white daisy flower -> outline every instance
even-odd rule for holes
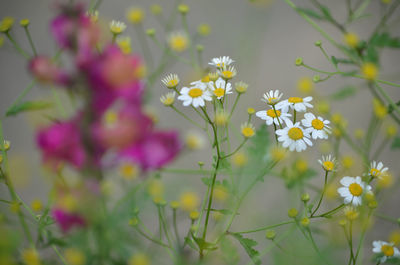
[[[388,170],[388,168],[387,167],[383,167],[383,163],[381,162],[372,161],[370,165],[370,171],[368,173],[369,176],[376,178],[380,178],[384,175],[385,175]]]
[[[303,98],[297,97],[290,97],[289,99],[282,101],[275,105],[277,109],[287,110],[284,112],[287,112],[288,108],[290,108],[295,110],[298,112],[305,112],[307,108],[313,108],[313,104],[312,106],[309,102],[311,102],[313,98],[310,96],[308,97]]]
[[[263,95],[263,99],[260,99],[270,105],[274,105],[278,103],[280,99],[283,95],[279,90],[270,90],[270,91],[264,94]]]
[[[305,115],[304,113],[304,119],[301,121],[303,126],[306,127],[305,131],[311,135],[313,139],[319,139],[317,138],[323,139],[327,139],[329,134],[331,133],[330,126],[329,127],[330,121],[328,120],[324,120],[322,117],[318,116],[318,119],[314,114],[310,113],[306,113]]]
[[[286,124],[288,120],[290,121],[289,117],[291,117],[291,114],[283,112],[280,110],[275,110],[271,108],[272,109],[264,110],[256,112],[256,116],[262,119],[263,120],[265,120],[267,125],[271,125],[273,123],[278,126],[283,124],[283,122],[284,120]]]
[[[231,79],[237,75],[237,71],[234,66],[228,66],[230,67],[225,67],[218,70],[219,75],[224,79],[227,80]]]
[[[226,95],[224,94],[232,94],[232,87],[231,83],[227,82],[223,79],[222,78],[218,78],[218,80],[214,82],[210,81],[208,84],[208,87],[217,98],[218,99],[220,99]]]
[[[211,101],[212,99],[211,95],[207,88],[206,84],[200,81],[197,81],[192,83],[191,82],[192,86],[190,87],[183,87],[180,92],[180,96],[178,96],[178,99],[183,101],[183,105],[186,106],[193,105],[193,107],[197,107],[201,106],[202,108],[205,104],[205,101]]]
[[[390,243],[383,241],[373,241],[373,250],[371,250],[375,253],[377,253],[383,255],[379,257],[378,261],[381,263],[387,262],[386,261],[387,259],[396,258],[400,258],[400,252],[395,246],[394,248],[394,243]]]
[[[361,177],[357,176],[356,178],[352,177],[344,176],[340,181],[340,183],[344,186],[337,189],[340,196],[344,198],[344,203],[347,204],[351,203],[355,206],[361,205],[362,203],[362,196],[367,192],[371,192],[371,186],[370,186],[361,180]]]
[[[214,66],[218,68],[224,68],[234,62],[229,56],[221,56],[223,57],[219,57],[213,58],[209,64],[210,65]]]
[[[177,74],[170,74],[161,80],[162,82],[167,88],[172,89],[177,87],[180,81],[180,80]]]
[[[112,33],[117,35],[122,33],[126,28],[126,24],[124,22],[112,20],[110,24],[109,23],[110,30]]]
[[[321,165],[325,171],[334,171],[336,167],[336,158],[331,155],[327,155],[329,156],[322,156],[322,160],[318,160],[318,161]]]
[[[170,92],[160,97],[160,99],[161,103],[165,105],[166,106],[172,106],[174,104],[175,100],[176,92]]]
[[[305,132],[303,128],[301,127],[299,122],[293,124],[292,121],[288,120],[286,122],[287,127],[283,129],[276,130],[276,134],[280,137],[278,137],[278,141],[282,142],[282,146],[285,148],[289,148],[290,152],[295,150],[299,152],[306,149],[307,145],[312,146],[312,143],[309,138],[309,134]]]

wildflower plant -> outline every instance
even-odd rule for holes
[[[209,24],[199,24],[192,32],[188,22],[192,9],[185,3],[176,0],[170,15],[158,4],[151,4],[149,14],[140,6],[127,8],[126,21],[110,20],[102,27],[105,16],[97,11],[103,1],[97,0],[86,6],[81,2],[67,1],[56,5],[55,14],[50,23],[50,33],[57,47],[56,54],[48,55],[36,47],[29,29],[34,22],[27,19],[20,20],[19,25],[26,35],[30,51],[26,51],[16,37],[17,26],[13,17],[4,17],[0,23],[0,48],[6,40],[25,60],[33,80],[4,113],[4,119],[0,121],[0,178],[9,195],[1,194],[0,202],[9,207],[9,212],[0,215],[0,264],[128,264],[132,265],[163,264],[243,264],[265,264],[271,260],[276,264],[293,264],[304,259],[305,264],[363,264],[365,256],[376,264],[400,262],[399,242],[396,229],[389,238],[369,238],[368,233],[375,217],[387,221],[395,228],[400,224],[399,211],[389,215],[381,213],[381,202],[394,182],[389,163],[380,160],[385,147],[390,144],[392,149],[400,149],[400,139],[397,132],[400,116],[398,99],[389,96],[383,86],[400,87],[397,83],[384,80],[380,61],[382,48],[400,48],[400,41],[389,32],[386,24],[399,5],[400,1],[381,1],[383,14],[369,38],[362,38],[348,28],[355,22],[363,18],[370,1],[346,1],[347,15],[344,21],[338,21],[327,6],[316,0],[310,0],[310,6],[300,7],[290,0],[284,1],[341,53],[336,56],[330,55],[321,40],[313,43],[335,70],[329,71],[308,64],[308,58],[297,57],[294,65],[311,70],[313,77],[302,77],[297,83],[299,95],[274,88],[255,88],[243,81],[241,60],[226,55],[209,58],[204,64],[202,38],[211,35]],[[51,177],[51,189],[47,201],[36,198],[27,203],[16,191],[8,157],[14,150],[3,129],[4,120],[32,111],[43,111],[47,121],[38,128],[35,137],[44,168]],[[367,129],[358,128],[353,135],[348,132],[348,121],[339,113],[332,113],[330,104],[356,94],[357,88],[347,87],[327,96],[319,95],[317,84],[340,77],[361,80],[371,93],[371,119]],[[261,203],[245,209],[244,205],[258,189],[279,184],[276,190],[294,198],[286,209],[282,204],[271,213]],[[185,125],[185,130],[163,128],[149,109],[156,88],[163,94],[156,102]],[[54,102],[29,101],[24,98],[37,83],[54,96]],[[248,112],[240,111],[249,90],[255,90],[264,108],[258,109],[246,106]],[[174,168],[183,157],[200,150],[207,152],[204,161],[186,162],[183,168]],[[343,36],[338,42],[315,21],[330,23]],[[171,72],[176,62],[194,71],[190,78],[182,72]],[[143,28],[149,18],[159,22],[163,34],[152,28]],[[311,161],[303,154],[309,151],[324,153]],[[358,156],[352,157],[341,151],[344,143]],[[189,176],[197,178],[197,184],[182,186]],[[74,107],[67,113],[60,95]],[[153,48],[161,52],[161,59],[155,58]],[[377,136],[383,127],[385,131],[383,140]],[[260,219],[263,224],[252,228]],[[128,35],[132,28],[136,36]],[[175,184],[171,176],[179,179]]]

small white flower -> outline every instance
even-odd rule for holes
[[[298,112],[305,112],[307,108],[313,108],[313,107],[309,102],[313,101],[311,96],[308,97],[303,98],[297,97],[290,97],[289,99],[282,101],[277,104],[276,103],[276,108],[279,109],[285,110],[285,112],[287,112],[289,107],[290,108],[295,110]]]
[[[362,203],[362,197],[365,193],[370,192],[371,192],[371,186],[370,186],[361,180],[361,177],[357,176],[356,178],[352,177],[344,176],[340,181],[340,183],[344,186],[337,189],[340,196],[344,198],[344,203],[347,204],[351,203],[355,206],[361,205]]]
[[[178,99],[183,101],[183,105],[186,106],[193,105],[193,107],[197,107],[201,106],[202,108],[205,104],[205,101],[212,101],[212,98],[210,93],[207,88],[206,84],[200,81],[195,81],[197,82],[193,82],[191,87],[183,87],[180,92],[180,96],[178,96]]]
[[[291,114],[283,112],[280,110],[275,110],[271,108],[272,109],[264,110],[256,112],[256,116],[262,119],[263,120],[265,120],[267,125],[271,125],[273,123],[279,126],[280,124],[283,125],[283,121],[287,122],[291,116]]]
[[[327,155],[329,156],[322,156],[322,160],[318,160],[318,161],[321,165],[325,171],[334,171],[336,166],[336,158],[331,155]]]
[[[224,79],[227,80],[231,79],[237,75],[237,71],[234,66],[228,66],[230,67],[225,67],[218,70],[219,75]]]
[[[295,150],[299,152],[306,149],[307,145],[312,146],[312,142],[309,138],[309,136],[300,125],[300,123],[298,122],[294,124],[289,120],[287,120],[286,123],[287,127],[283,129],[276,130],[276,134],[280,137],[278,137],[278,141],[282,142],[282,146],[285,148],[289,148],[290,152]]]
[[[126,28],[126,24],[124,22],[112,20],[109,26],[112,33],[115,34],[121,34]]]
[[[234,62],[229,56],[221,56],[223,57],[219,57],[213,58],[209,64],[210,65],[214,66],[218,68],[224,68]]]
[[[166,106],[172,106],[174,104],[175,100],[176,92],[170,92],[160,97],[160,99],[161,103],[162,103]]]
[[[180,81],[180,80],[177,74],[170,74],[161,80],[162,82],[167,88],[172,89],[177,87]]]
[[[211,81],[207,83],[208,85],[208,87],[217,98],[217,99],[221,99],[223,97],[227,94],[232,94],[232,87],[231,83],[227,82],[223,79],[222,78],[218,78],[218,80],[214,82]]]
[[[385,175],[388,170],[388,168],[387,167],[383,167],[383,163],[381,162],[372,161],[370,165],[370,170],[368,173],[369,176],[376,178],[380,178],[384,175]]]
[[[390,243],[383,241],[373,241],[373,250],[371,250],[375,253],[381,254],[382,256],[378,259],[380,263],[382,263],[386,262],[387,259],[394,258],[400,258],[400,252],[395,246],[394,248],[394,243]]]
[[[270,105],[274,105],[277,104],[283,95],[279,90],[270,90],[270,91],[264,94],[263,95],[263,99],[260,99]]]
[[[328,120],[324,120],[322,117],[318,116],[318,119],[314,114],[310,113],[306,113],[305,115],[304,113],[304,119],[301,121],[303,126],[306,127],[305,131],[311,135],[313,139],[319,139],[317,138],[324,139],[328,139],[328,134],[330,134],[331,133],[330,126],[329,127],[330,121]]]

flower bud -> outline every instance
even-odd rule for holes
[[[270,240],[273,240],[276,236],[276,232],[273,230],[267,230],[265,234],[266,238]]]
[[[303,227],[307,228],[308,227],[310,223],[310,219],[306,217],[305,217],[301,219],[301,222],[300,222]]]
[[[303,65],[303,59],[301,57],[297,57],[299,58],[296,58],[295,63],[296,66],[300,66]]]
[[[307,202],[310,200],[310,195],[307,193],[303,193],[301,196],[301,200],[306,203]]]
[[[317,83],[318,82],[320,81],[320,75],[314,75],[313,78],[313,82]]]
[[[316,41],[314,44],[315,46],[320,47],[322,44],[322,42],[320,41]]]
[[[296,218],[298,214],[298,210],[296,208],[292,208],[288,210],[288,216],[291,218]]]
[[[184,4],[180,4],[178,7],[178,11],[183,15],[186,15],[189,11],[189,6],[188,6]]]
[[[156,31],[154,28],[151,28],[146,30],[146,34],[151,37],[153,37],[155,35]]]

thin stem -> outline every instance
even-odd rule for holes
[[[236,97],[232,108],[229,115],[229,121],[235,109],[241,95],[239,92]]]
[[[26,58],[24,59],[30,59],[30,55],[27,54],[19,45],[10,34],[11,33],[7,32],[5,34],[12,44],[19,54],[23,56],[24,57]]]
[[[245,138],[239,146],[231,153],[227,155],[222,157],[221,159],[225,159],[233,155],[239,151],[247,141],[248,139],[249,138]]]
[[[191,119],[186,115],[176,108],[175,106],[171,105],[170,107],[180,115],[188,121],[194,125],[202,130],[205,130],[201,125]]]
[[[316,218],[325,217],[329,216],[345,206],[345,204],[342,204],[332,210],[329,211],[323,214],[316,216],[312,216],[312,218]]]
[[[26,27],[25,25],[24,30],[25,32],[31,47],[33,52],[34,56],[37,56],[37,51],[36,49],[33,41],[29,30],[27,25]]]
[[[135,227],[137,232],[144,237],[150,241],[166,248],[170,248],[170,246],[166,244],[159,240],[153,238],[149,236],[144,232],[142,231],[137,227]]]
[[[154,61],[152,55],[151,50],[150,52],[148,41],[147,43],[146,35],[143,28],[143,24],[141,23],[136,25],[135,26],[135,30],[137,34],[137,36],[145,58],[150,68],[153,68]]]
[[[180,246],[181,245],[180,240],[179,232],[177,226],[177,216],[176,209],[173,209],[173,226],[175,235],[177,240],[178,246]]]
[[[272,225],[270,225],[265,227],[249,230],[242,231],[236,232],[232,232],[235,234],[239,234],[252,233],[256,232],[263,231],[277,227],[282,226],[288,224],[292,224],[296,222],[293,220],[289,220],[291,221],[287,221]]]
[[[324,196],[326,189],[327,183],[328,171],[325,171],[325,175],[324,182],[323,190],[322,192],[318,203],[317,206],[313,212],[312,211],[311,217],[313,217],[315,213],[316,213],[320,206]]]

